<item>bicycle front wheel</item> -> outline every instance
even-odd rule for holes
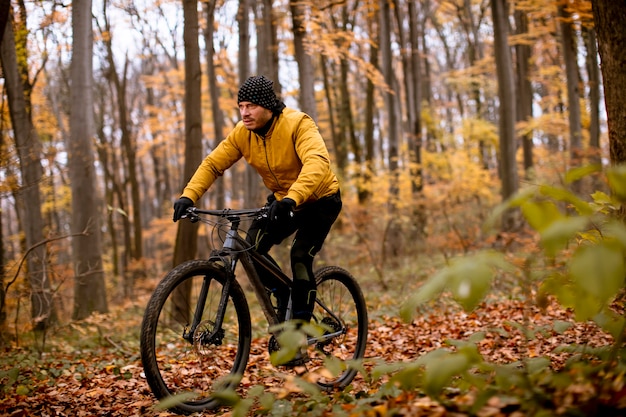
[[[317,385],[325,390],[346,387],[356,375],[357,371],[348,361],[363,358],[366,350],[368,327],[367,307],[360,287],[355,279],[348,271],[336,266],[327,266],[316,272],[317,290],[317,299],[313,314],[314,320],[324,328],[327,338],[313,344],[309,350],[309,362],[307,366],[309,370],[320,369],[328,365],[329,360],[335,363],[334,368],[340,370],[331,375],[327,372],[320,372],[320,377],[317,381]]]
[[[236,387],[245,369],[249,357],[251,338],[250,312],[243,290],[236,280],[219,264],[210,260],[195,260],[182,263],[167,274],[154,291],[145,311],[141,329],[140,345],[141,357],[147,381],[154,394],[159,400],[172,397],[176,412],[188,413],[217,408],[221,405],[215,393],[220,390]],[[228,282],[230,286],[227,302],[223,317],[217,315],[224,286]]]

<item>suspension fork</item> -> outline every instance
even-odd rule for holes
[[[231,284],[234,279],[234,273],[238,258],[238,254],[232,254],[228,258],[230,262],[225,281],[223,284],[220,299],[212,328],[211,334],[202,336],[207,340],[214,340],[214,337],[219,334],[223,323],[230,293]],[[189,331],[184,337],[192,343],[193,335],[201,321],[206,303],[206,301],[212,278],[210,275],[205,275],[193,316],[193,320]],[[227,233],[223,247],[224,251],[214,259],[225,260],[220,256],[235,248],[238,236],[237,231],[239,223],[236,219],[231,225],[231,229]]]

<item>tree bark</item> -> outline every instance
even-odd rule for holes
[[[626,41],[626,31],[624,31],[622,23],[626,21],[626,5],[623,1],[607,0],[592,0],[592,4],[595,27],[597,33],[603,80],[609,139],[610,160],[612,164],[621,164],[626,163],[626,98],[623,92],[623,88],[626,84]]]
[[[314,87],[315,79],[315,69],[312,60],[305,47],[306,35],[306,26],[305,22],[306,16],[306,12],[304,4],[299,0],[290,0],[290,6],[292,18],[295,57],[298,67],[300,90],[300,109],[318,122],[318,118]]]
[[[141,202],[135,142],[132,137],[127,99],[128,58],[124,64],[120,75],[117,68],[112,45],[112,36],[103,36],[106,52],[106,57],[108,69],[107,73],[109,81],[113,85],[116,101],[114,106],[117,110],[123,155],[126,165],[127,179],[130,186],[130,207],[132,211],[132,238],[129,245],[124,248],[128,259],[138,260],[143,257],[143,231]],[[126,298],[131,298],[133,294],[134,283],[137,278],[136,274],[141,273],[136,269],[124,270],[124,280],[123,293]],[[112,33],[107,14],[107,2],[104,0],[102,12],[105,26],[104,33]]]
[[[215,62],[215,49],[213,44],[214,24],[214,13],[216,5],[216,0],[209,0],[205,5],[205,16],[207,22],[204,33],[204,38],[206,46],[206,56],[207,74],[209,94],[213,119],[214,134],[213,143],[213,147],[216,147],[223,138],[224,134],[224,116],[220,104],[220,90],[217,81]],[[219,178],[213,185],[214,206],[217,208],[226,208],[225,195],[225,190],[223,178]]]
[[[197,0],[183,0],[184,22],[185,78],[185,148],[184,179],[185,183],[190,179],[201,162],[203,157],[202,141],[201,96],[201,79],[200,52],[198,40],[199,28],[197,5]],[[198,225],[187,221],[179,221],[174,252],[174,266],[191,259],[195,258],[197,250]]]
[[[583,35],[587,51],[586,60],[588,79],[590,116],[589,133],[589,145],[592,151],[594,162],[600,162],[600,88],[601,83],[600,76],[600,66],[598,60],[598,51],[596,34],[594,28],[583,27]]]
[[[561,4],[558,8],[561,24],[563,55],[566,71],[568,102],[568,108],[570,136],[570,152],[572,165],[576,166],[582,164],[582,130],[580,100],[580,85],[579,69],[577,61],[578,54],[572,22],[571,15],[566,9],[565,5]]]
[[[509,198],[518,190],[519,184],[516,160],[516,138],[515,134],[516,104],[514,77],[511,54],[508,42],[508,17],[506,0],[491,0],[492,12],[494,27],[494,48],[498,85],[498,94],[500,103],[499,116],[500,160],[500,168],[502,188],[501,192],[503,199]],[[507,213],[503,218],[503,230],[509,230],[516,227],[516,216],[512,213]]]
[[[384,95],[387,119],[388,143],[388,162],[390,177],[389,192],[390,196],[389,207],[390,222],[384,239],[386,250],[385,255],[393,259],[400,253],[402,242],[394,237],[400,236],[400,225],[397,220],[398,209],[397,204],[400,195],[399,148],[399,139],[396,104],[394,91],[395,81],[393,70],[393,61],[391,41],[391,17],[390,2],[386,0],[380,0],[380,21],[379,34],[382,65],[382,71],[386,85]]]
[[[43,171],[40,160],[41,156],[41,143],[32,121],[30,98],[25,95],[24,82],[28,82],[28,78],[21,76],[17,59],[15,37],[10,16],[6,23],[2,42],[0,46],[0,54],[9,104],[9,111],[14,133],[14,137],[19,159],[22,184],[16,199],[17,209],[23,213],[21,217],[21,226],[24,232],[26,249],[34,248],[27,259],[28,280],[31,292],[31,315],[35,328],[39,330],[46,330],[55,317],[50,288],[50,282],[45,272],[46,255],[44,246],[34,246],[43,240],[43,219],[41,213],[41,196],[39,185],[42,179]],[[4,287],[0,309],[0,315],[4,315]]]
[[[532,117],[532,96],[533,92],[530,77],[530,63],[531,49],[528,44],[521,42],[515,46],[516,56],[517,78],[517,90],[519,99],[517,109],[517,120],[523,122],[529,122]],[[533,165],[533,142],[532,144],[533,132],[531,129],[527,128],[525,134],[522,135],[523,163],[526,178],[529,179]],[[517,35],[528,35],[528,18],[526,12],[517,9],[514,14],[516,25],[516,31]]]
[[[104,274],[102,266],[101,219],[101,201],[96,183],[93,142],[94,131],[93,126],[93,65],[92,0],[84,0],[73,4],[72,11],[73,49],[70,72],[71,84],[69,156],[68,168],[71,180],[72,200],[72,233],[77,234],[87,231],[86,236],[77,236],[72,239],[73,256],[75,267],[74,304],[73,319],[83,319],[95,312],[108,312]]]

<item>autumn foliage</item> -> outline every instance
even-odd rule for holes
[[[602,80],[590,0],[500,1],[509,5],[511,64],[515,64],[515,95],[498,97],[491,1],[473,0],[298,2],[240,2],[251,10],[242,14],[231,2],[198,1],[201,52],[202,70],[194,84],[200,120],[186,120],[183,18],[179,2],[101,2],[85,20],[93,22],[94,50],[84,56],[94,61],[94,131],[80,136],[93,150],[97,180],[86,192],[71,192],[86,167],[71,176],[68,170],[72,80],[68,58],[73,49],[70,11],[86,2],[11,2],[14,45],[2,44],[3,87],[24,89],[20,94],[4,93],[0,114],[0,348],[0,416],[174,415],[168,410],[178,399],[157,403],[147,386],[139,358],[139,326],[146,302],[161,277],[172,268],[179,224],[171,222],[171,205],[184,183],[185,145],[192,129],[205,155],[238,119],[235,100],[238,81],[254,68],[275,78],[287,104],[311,105],[341,181],[344,209],[316,263],[341,265],[357,277],[367,300],[370,316],[368,349],[353,384],[341,392],[319,393],[306,370],[286,371],[269,363],[265,322],[252,298],[248,296],[255,322],[251,359],[238,391],[221,393],[225,406],[210,415],[394,416],[497,415],[626,415],[624,336],[625,327],[626,181],[623,128],[607,133],[600,100]],[[98,293],[109,309],[72,320],[76,302],[87,301],[96,290],[84,285],[85,297],[76,297],[82,259],[74,259],[73,241],[90,234],[88,228],[70,231],[86,194],[102,198],[92,214],[101,215],[102,263],[90,271],[107,278]],[[213,208],[259,205],[265,194],[240,163],[234,166],[199,204]],[[612,68],[615,85],[607,85],[607,108],[623,110],[622,62],[603,48],[603,69]],[[506,144],[516,153],[503,165],[502,132],[498,124],[505,101],[517,104],[515,135]],[[239,55],[232,51],[239,27],[255,27],[256,51]],[[207,258],[214,244],[210,230],[199,229],[197,258]],[[306,21],[305,38],[295,53],[292,23]],[[26,98],[23,130],[16,128],[15,96]],[[624,19],[604,26],[606,40],[617,39]],[[288,243],[274,253],[281,264],[288,262]],[[621,3],[608,0],[592,2],[616,12]],[[520,178],[512,196],[502,180]],[[294,74],[306,61],[310,78]],[[626,121],[618,112],[611,123]],[[298,97],[308,87],[310,97]]]

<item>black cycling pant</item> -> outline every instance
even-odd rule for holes
[[[268,253],[272,246],[278,243],[295,232],[290,254],[293,282],[292,298],[294,319],[310,320],[316,296],[316,285],[313,270],[313,258],[321,249],[326,238],[342,207],[340,191],[335,194],[300,206],[294,213],[293,223],[287,228],[277,228],[272,226],[267,218],[263,218],[253,221],[248,231],[247,240],[258,252],[271,258]],[[271,286],[271,278],[262,266],[255,268],[266,285]]]

